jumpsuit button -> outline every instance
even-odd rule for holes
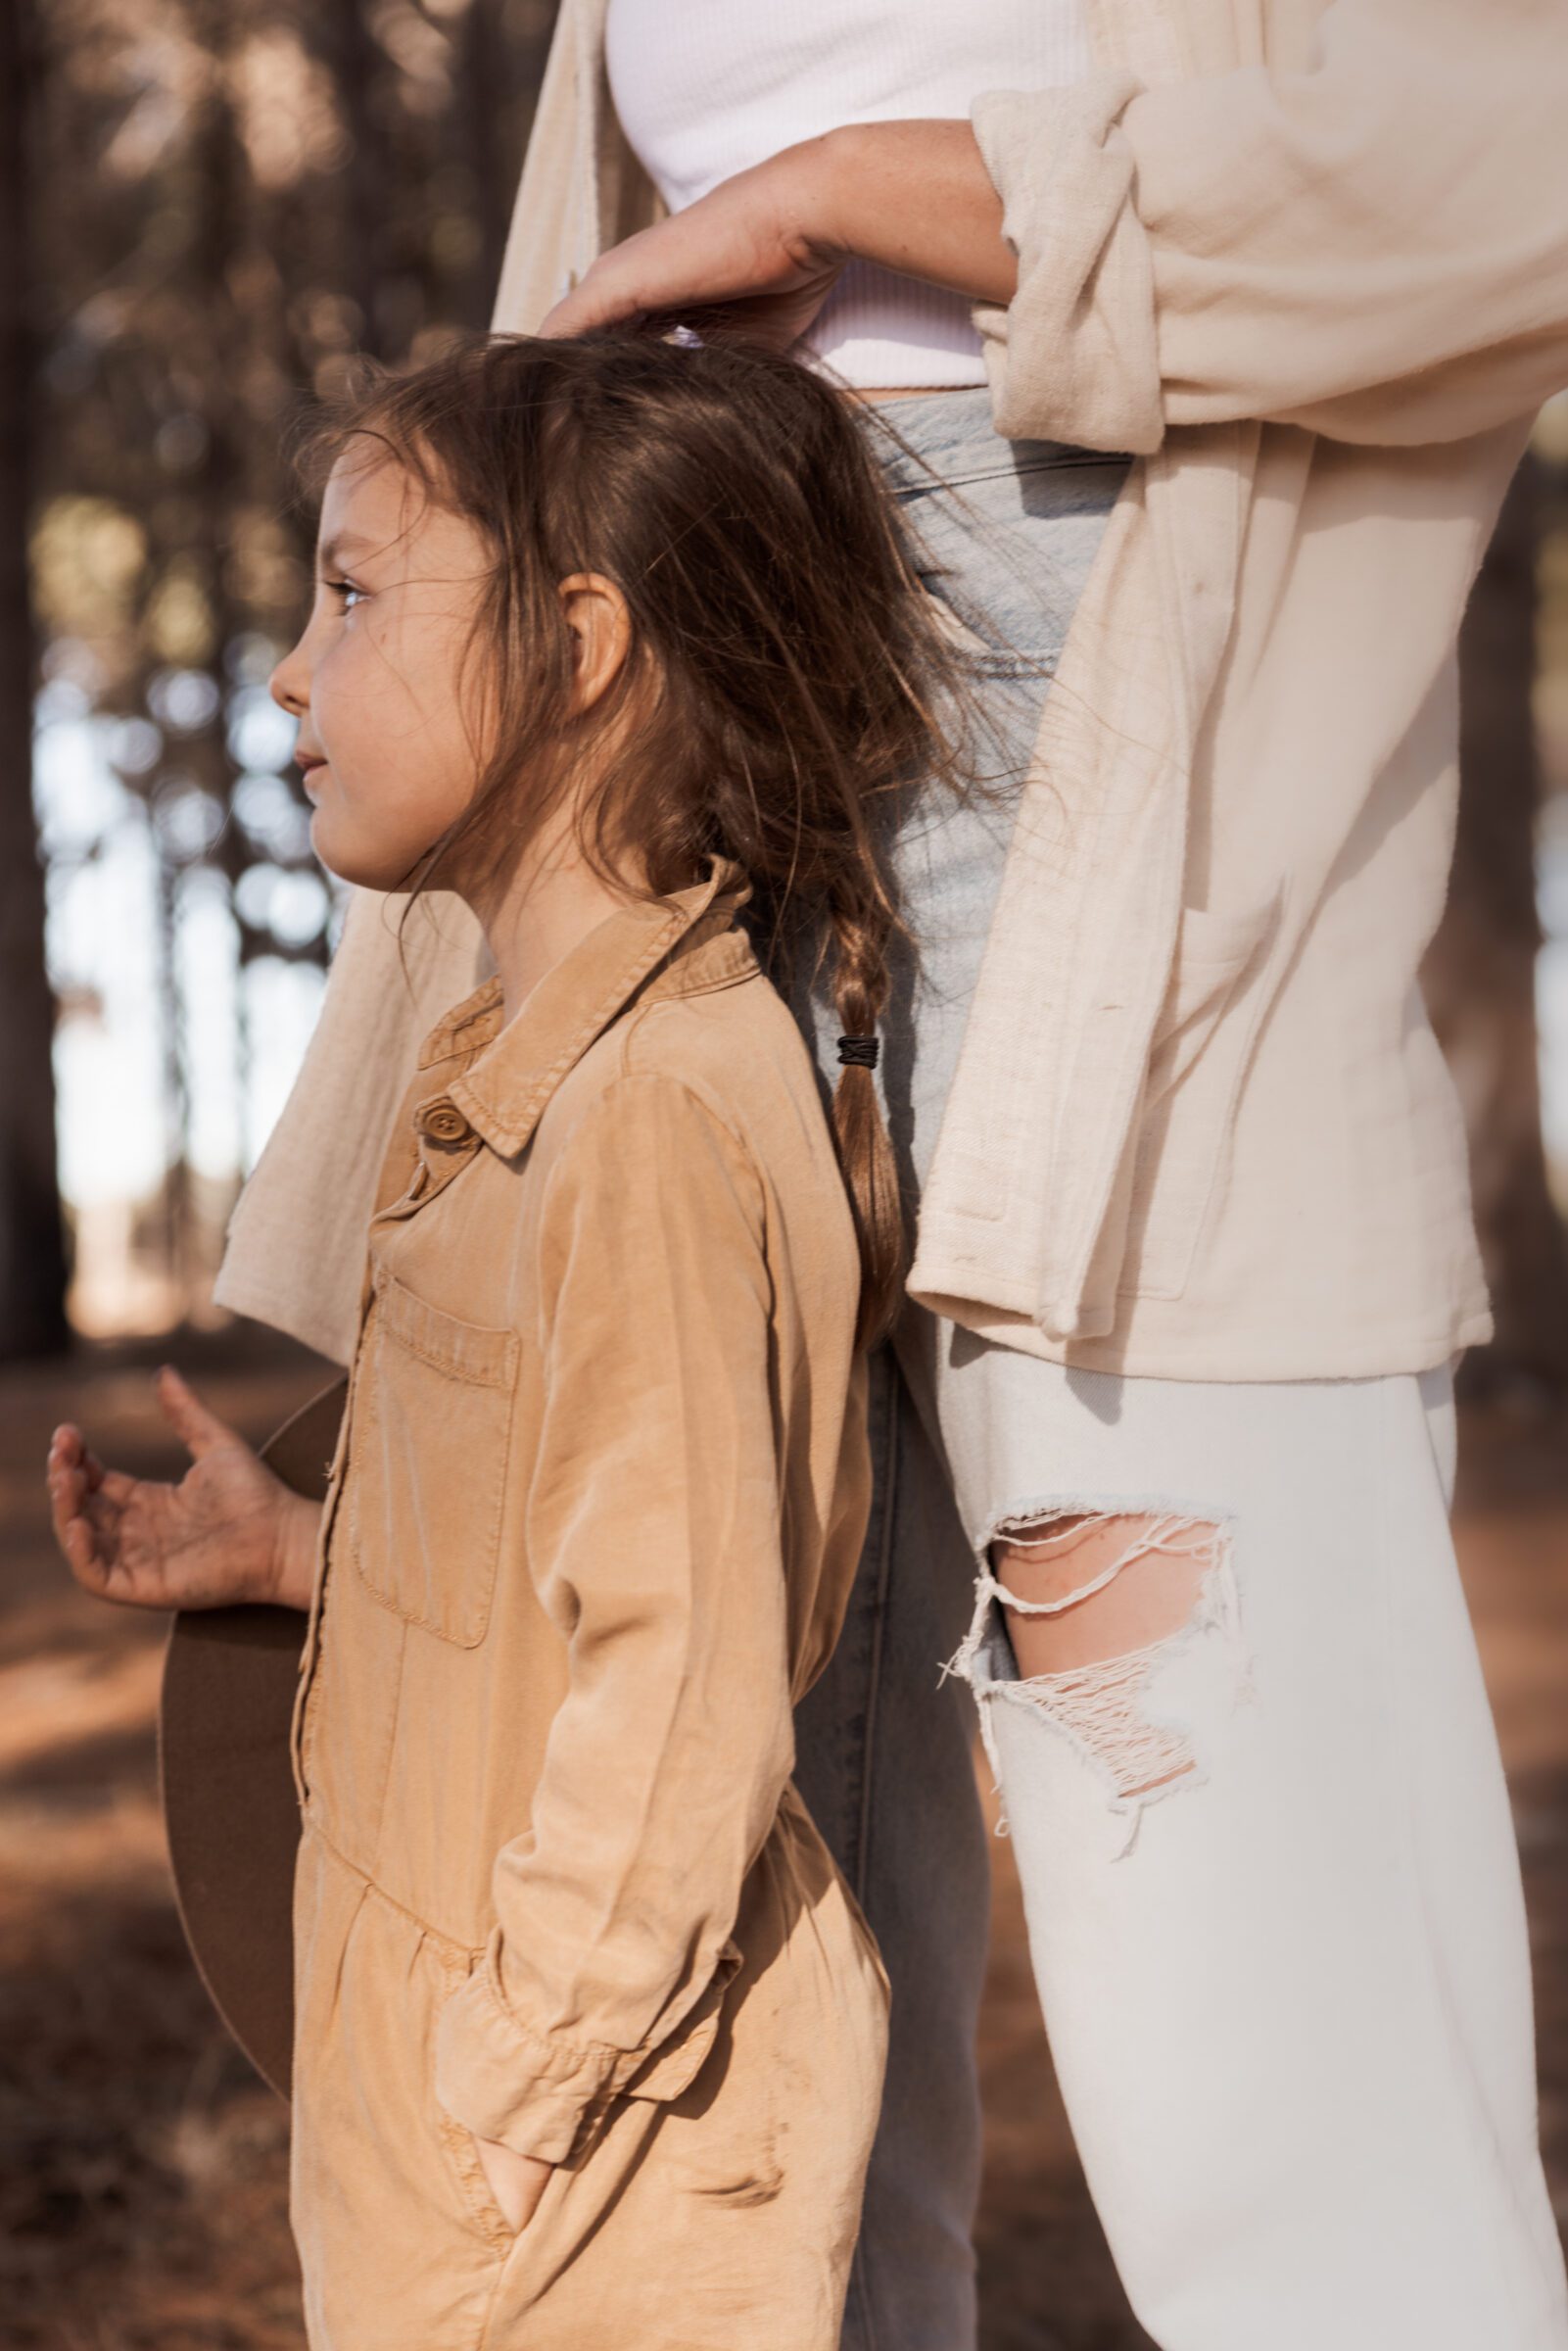
[[[465,1137],[469,1131],[468,1121],[452,1102],[444,1098],[423,1107],[418,1116],[419,1127],[426,1135],[441,1142],[455,1142]]]

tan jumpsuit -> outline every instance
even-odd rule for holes
[[[870,1504],[862,1365],[851,1352],[859,1275],[851,1223],[806,1047],[732,918],[744,885],[726,865],[693,889],[615,914],[554,969],[504,1028],[499,981],[478,989],[429,1036],[382,1173],[344,1426],[333,1467],[291,1740],[304,1827],[295,1891],[296,2035],[291,2202],[313,2351],[834,2351],[883,2067],[887,1983],[867,1927],[791,1785],[792,1708],[823,1667],[838,1630]],[[474,2134],[555,2164],[536,2216],[513,2232],[490,2195]]]

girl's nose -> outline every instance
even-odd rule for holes
[[[309,704],[308,674],[302,655],[302,646],[298,642],[275,667],[268,681],[269,694],[278,704],[297,718],[303,716]]]

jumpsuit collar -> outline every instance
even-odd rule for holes
[[[749,940],[732,922],[751,891],[738,864],[715,857],[704,880],[679,892],[627,905],[609,916],[540,980],[510,1022],[503,1019],[501,978],[496,974],[449,1013],[425,1038],[417,1068],[431,1071],[439,1089],[415,1105],[414,1122],[421,1134],[449,1147],[476,1134],[503,1157],[521,1153],[549,1101],[572,1068],[634,998],[699,992],[744,980],[759,968]],[[440,1086],[439,1067],[456,1062],[460,1070]]]

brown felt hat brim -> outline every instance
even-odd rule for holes
[[[290,2094],[293,2037],[292,1886],[301,1825],[288,1747],[307,1619],[302,1611],[264,1605],[175,1612],[166,1652],[159,1718],[160,1789],[179,1914],[197,1968],[225,2025],[265,2080],[285,2098]],[[342,1376],[303,1407],[262,1448],[262,1456],[291,1489],[317,1499],[324,1493],[348,1386]]]

